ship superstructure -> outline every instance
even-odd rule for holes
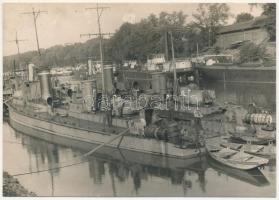
[[[95,62],[96,67],[91,60],[85,69],[74,70],[64,75],[42,64],[37,66],[28,65],[28,77],[26,81],[17,87],[12,99],[8,102],[11,126],[28,134],[32,128],[43,133],[44,137],[51,139],[52,135],[94,144],[105,144],[110,147],[119,148],[144,153],[148,153],[178,158],[194,157],[204,153],[203,140],[201,135],[202,128],[201,118],[215,114],[223,114],[222,106],[215,105],[215,91],[199,90],[196,72],[187,65],[187,70],[177,70],[173,52],[173,60],[169,63],[170,67],[169,71],[156,71],[133,69],[124,70],[120,67],[117,71],[115,65],[104,62],[102,50],[102,35],[100,27],[100,15],[98,14],[100,49],[100,62]],[[97,12],[103,8],[97,7]],[[38,54],[41,55],[38,47]]]

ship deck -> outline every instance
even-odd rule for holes
[[[69,116],[53,115],[48,114],[50,113],[44,112],[34,112],[34,109],[31,107],[24,107],[20,106],[16,105],[18,106],[13,106],[13,109],[17,110],[19,112],[24,115],[30,116],[38,119],[46,121],[50,121],[53,123],[62,124],[69,127],[75,128],[81,130],[79,129],[90,131],[95,130],[93,131],[102,134],[110,135],[113,134],[117,134],[125,130],[125,128],[118,127],[114,126],[108,127],[108,125],[106,124],[96,122],[77,118]],[[99,117],[104,117],[105,113],[97,113],[97,115],[102,115]],[[125,120],[127,119],[122,119]]]

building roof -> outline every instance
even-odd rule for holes
[[[230,25],[222,27],[218,32],[218,34],[222,34],[234,32],[246,30],[257,28],[261,28],[262,27],[266,24],[268,23],[268,17],[266,16],[259,16],[261,17],[257,17],[254,19],[249,21],[238,23],[237,23]]]

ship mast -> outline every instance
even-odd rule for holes
[[[19,42],[28,41],[25,39],[18,39],[17,31],[16,30],[16,35],[15,40],[12,40],[16,43],[18,55],[18,58],[20,58],[20,53]]]
[[[40,57],[41,55],[40,49],[39,42],[37,27],[37,20],[38,16],[42,13],[47,13],[47,11],[40,11],[42,10],[35,11],[33,7],[32,10],[32,12],[24,12],[20,14],[26,14],[30,15],[30,14],[33,16],[33,20],[35,31],[36,38],[37,50]]]
[[[102,43],[103,35],[111,35],[111,33],[102,33],[101,26],[100,18],[101,18],[103,11],[104,10],[110,8],[108,7],[100,7],[97,3],[96,7],[90,8],[86,8],[86,10],[96,10],[97,15],[98,33],[81,34],[81,36],[87,36],[89,37],[94,35],[98,35],[99,39],[99,44],[100,58],[102,74],[102,93],[103,95],[106,94],[105,82],[104,75],[104,68],[103,48]]]
[[[172,95],[176,96],[178,91],[177,90],[177,79],[176,66],[174,52],[173,38],[172,31],[169,31],[171,40],[171,44],[172,56],[172,64],[173,68],[174,80],[174,94]]]
[[[8,41],[11,42],[15,42],[17,47],[18,59],[18,65],[20,65],[20,52],[19,43],[24,41],[28,41],[25,39],[18,39],[17,31],[16,30],[15,40]],[[14,65],[14,74],[16,71],[15,66],[15,62]]]
[[[173,26],[161,26],[163,27],[154,28],[155,31],[164,32],[165,36],[165,56],[167,61],[168,59],[168,34],[170,37],[172,58],[171,62],[173,69],[173,96],[177,95],[178,91],[177,73],[176,68],[175,54],[174,50],[173,37],[173,31],[178,32],[183,32],[186,30],[183,28],[181,28]]]

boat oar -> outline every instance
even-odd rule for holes
[[[85,154],[82,156],[86,157],[92,154],[96,151],[104,146],[109,144],[118,138],[124,135],[129,129],[126,129],[126,130],[118,134],[110,140],[108,142],[101,144]]]

